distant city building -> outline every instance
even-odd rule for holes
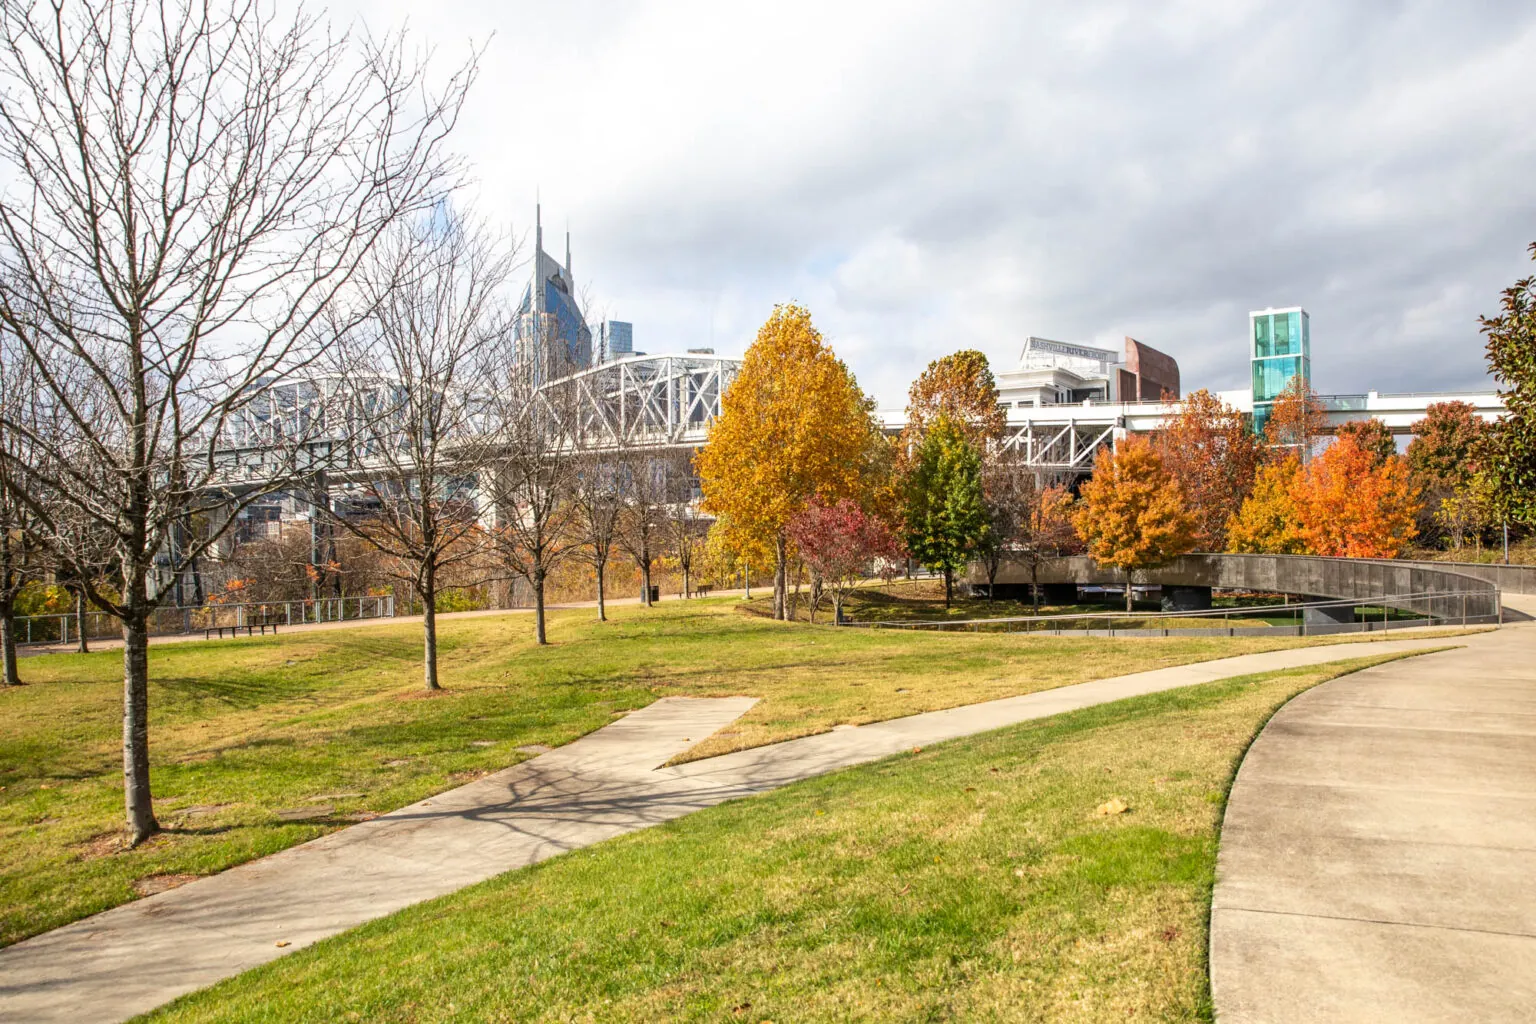
[[[1124,338],[1124,352],[1030,336],[1026,338],[1018,368],[997,373],[1000,402],[1004,408],[1099,402],[1156,401],[1166,392],[1176,397],[1180,394],[1179,368],[1173,358],[1131,337]]]
[[[541,216],[536,207],[536,240],[531,279],[522,296],[513,322],[517,356],[536,382],[548,381],[591,366],[593,362],[592,335],[578,304],[571,270],[570,237],[566,235],[566,260],[563,266],[544,251]]]
[[[1252,377],[1253,428],[1261,433],[1270,414],[1274,401],[1294,378],[1299,377],[1310,385],[1310,340],[1309,315],[1300,306],[1249,312],[1250,326],[1249,336]]]
[[[624,358],[634,354],[633,343],[633,323],[614,320],[608,320],[603,328],[603,360],[608,361]]]

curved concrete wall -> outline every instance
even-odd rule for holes
[[[1177,586],[1264,590],[1302,595],[1378,602],[1401,594],[1405,600],[1386,602],[1409,610],[1440,615],[1497,616],[1499,582],[1466,571],[1461,564],[1278,555],[1186,554],[1163,567],[1138,574],[1136,582]],[[1039,583],[1124,584],[1123,573],[1097,566],[1087,555],[1048,559],[1039,568]],[[996,579],[999,584],[1026,584],[1031,582],[1028,566],[1006,561]],[[1406,599],[1406,595],[1429,593],[1467,593],[1468,608],[1462,613],[1462,598]],[[973,565],[968,582],[985,583],[985,574]],[[1501,566],[1476,566],[1480,569],[1505,569]]]
[[[1414,562],[1409,564],[1430,567],[1436,567],[1461,575],[1484,580],[1493,584],[1502,592],[1519,594],[1536,595],[1536,565],[1510,565],[1482,563],[1446,562]]]

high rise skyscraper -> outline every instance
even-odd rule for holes
[[[570,236],[566,234],[566,258],[563,266],[544,250],[540,209],[536,205],[536,232],[531,279],[521,298],[514,321],[514,335],[519,359],[538,383],[553,379],[593,365],[592,335],[576,299],[574,281],[571,271]]]
[[[608,360],[620,359],[633,354],[633,330],[632,323],[614,320],[608,320],[606,326],[606,351],[603,357]]]
[[[1261,432],[1270,414],[1274,401],[1294,378],[1299,377],[1310,385],[1310,339],[1309,316],[1301,306],[1250,312],[1250,348],[1253,400],[1253,422],[1255,430]]]

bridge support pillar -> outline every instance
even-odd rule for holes
[[[1163,611],[1188,611],[1207,610],[1212,607],[1212,588],[1203,586],[1164,586],[1162,590],[1161,607]]]
[[[1304,622],[1308,627],[1319,626],[1329,626],[1343,624],[1353,624],[1355,620],[1355,609],[1353,605],[1341,605],[1332,607],[1314,608],[1309,607],[1303,610]],[[1308,600],[1327,600],[1326,598]]]

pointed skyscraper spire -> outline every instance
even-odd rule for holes
[[[537,254],[542,251],[542,232],[541,209],[541,205],[536,193],[536,248],[535,259],[537,259]]]
[[[574,290],[574,278],[571,269],[571,256],[570,233],[568,229],[565,236],[566,246],[565,271],[570,285]]]

